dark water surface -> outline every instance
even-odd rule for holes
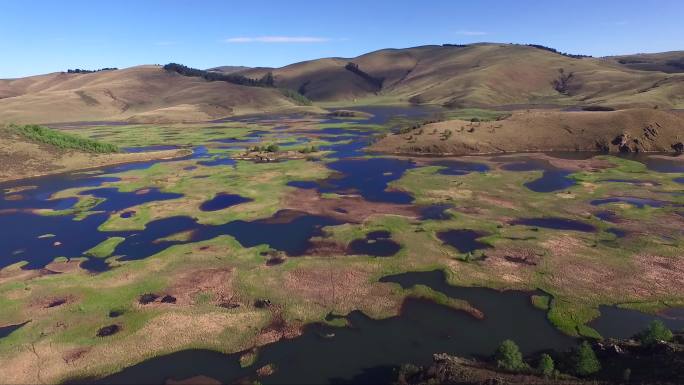
[[[517,158],[510,158],[512,161],[501,166],[502,169],[509,171],[521,172],[536,171],[544,171],[541,177],[530,182],[523,184],[532,191],[545,193],[557,191],[566,189],[576,184],[575,181],[567,177],[573,172],[555,167],[545,160],[530,158]],[[506,158],[502,157],[498,160],[501,161]]]
[[[461,229],[451,230],[439,232],[437,233],[437,237],[445,244],[450,246],[462,253],[466,253],[481,249],[490,248],[489,244],[477,240],[477,239],[487,235],[473,230]]]
[[[356,239],[349,243],[349,248],[353,254],[357,254],[384,257],[391,256],[397,253],[401,249],[400,245],[391,239],[391,233],[387,231],[373,231],[375,232],[368,233],[364,239]]]
[[[645,329],[652,320],[660,320],[669,328],[673,330],[684,330],[684,308],[671,309],[672,316],[661,316],[644,313],[633,310],[625,309],[614,306],[600,306],[599,310],[601,314],[598,318],[588,324],[600,333],[605,338],[630,338],[634,336]]]
[[[8,336],[13,332],[19,329],[28,323],[30,321],[26,321],[26,322],[19,324],[11,325],[0,327],[0,338],[3,338]]]
[[[248,202],[253,199],[243,197],[239,195],[235,194],[223,193],[219,193],[213,198],[204,202],[200,206],[200,210],[205,211],[215,211],[220,210],[242,203]]]

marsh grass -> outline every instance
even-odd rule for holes
[[[94,153],[112,153],[119,152],[118,146],[112,144],[99,142],[91,139],[84,138],[74,135],[61,132],[39,125],[9,125],[10,129],[28,139],[47,144],[63,149],[72,149]]]

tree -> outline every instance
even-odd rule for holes
[[[580,376],[586,376],[598,372],[601,368],[600,363],[590,344],[586,341],[583,341],[575,352],[573,359],[575,373]]]
[[[646,330],[639,334],[639,339],[643,345],[651,345],[655,344],[659,341],[670,341],[673,337],[673,333],[666,327],[662,321],[658,320],[652,320]]]
[[[275,86],[274,85],[274,78],[272,72],[267,72],[259,81],[259,83],[264,86],[271,87]]]
[[[555,367],[554,362],[550,355],[549,355],[545,353],[541,355],[539,362],[538,369],[539,372],[546,377],[551,377],[554,372]]]
[[[515,342],[511,340],[504,340],[498,348],[496,355],[497,367],[510,371],[519,371],[525,369],[527,366],[523,360],[522,354],[519,349],[519,348]]]

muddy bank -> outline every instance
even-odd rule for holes
[[[391,153],[457,155],[481,153],[552,151],[644,152],[684,152],[682,132],[684,132],[684,118],[680,115],[667,111],[652,109],[629,109],[627,110],[594,112],[536,111],[520,111],[503,120],[486,122],[453,120],[429,124],[405,133],[389,135],[371,146],[371,150]]]

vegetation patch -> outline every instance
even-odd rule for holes
[[[63,149],[72,149],[86,152],[97,153],[112,153],[120,151],[117,146],[109,143],[104,143],[51,129],[47,127],[38,125],[9,125],[10,129],[31,140],[51,145]]]

